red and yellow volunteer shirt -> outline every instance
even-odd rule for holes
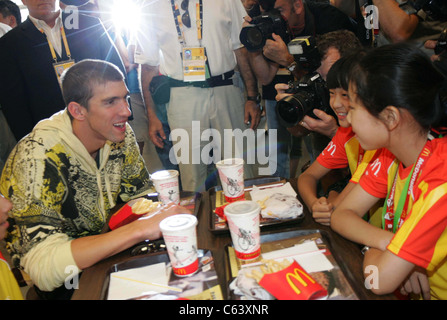
[[[23,297],[21,291],[13,274],[10,269],[9,265],[0,252],[0,300],[23,300]]]
[[[399,223],[399,228],[388,246],[388,250],[400,257],[414,264],[426,269],[429,276],[432,299],[447,299],[447,182],[447,138],[431,140],[432,152],[420,171],[418,176],[413,186],[410,185],[411,194],[409,197],[407,211],[402,214]],[[396,172],[397,172],[397,179],[394,204],[395,210],[406,180],[410,173],[412,168],[404,168],[388,150],[381,150],[376,160],[369,166],[359,182],[363,189],[374,196],[384,198],[393,185]]]
[[[357,183],[365,170],[369,162],[373,157],[375,153],[375,150],[369,151],[364,151],[356,138],[351,126],[347,128],[340,127],[331,141],[321,154],[317,157],[317,161],[326,168],[331,169],[335,169],[344,168],[348,166],[352,175],[351,182]]]

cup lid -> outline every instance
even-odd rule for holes
[[[153,180],[163,180],[165,179],[177,177],[179,174],[177,170],[159,170],[161,171],[157,171],[152,174],[151,174],[150,178]]]
[[[227,159],[224,159],[216,163],[216,166],[225,167],[237,166],[242,165],[244,164],[244,160],[240,158],[231,158]]]
[[[174,215],[166,218],[160,222],[159,226],[162,231],[175,231],[187,229],[195,226],[198,222],[197,218],[193,215],[189,214],[177,214],[179,215]]]
[[[226,216],[227,214],[231,215],[246,214],[255,213],[255,212],[259,213],[260,209],[261,209],[259,204],[257,202],[248,200],[241,200],[239,201],[233,202],[227,205],[224,209],[224,212]]]

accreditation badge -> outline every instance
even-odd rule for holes
[[[69,60],[53,63],[53,66],[59,83],[61,86],[61,76],[64,71],[69,68],[75,64],[75,60],[71,59]]]
[[[205,81],[207,72],[206,67],[207,69],[207,58],[205,52],[205,48],[201,47],[184,47],[182,51],[183,69],[184,82],[201,81]]]

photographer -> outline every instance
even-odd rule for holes
[[[284,177],[294,176],[296,172],[290,172],[290,154],[292,142],[297,142],[299,146],[295,146],[292,152],[299,151],[301,141],[291,136],[287,129],[279,124],[275,111],[276,99],[275,83],[286,83],[302,76],[294,61],[293,57],[288,51],[287,44],[275,31],[266,41],[262,49],[249,52],[250,64],[262,86],[262,96],[265,101],[268,129],[277,129],[277,159],[269,159],[269,161],[277,161],[277,171],[271,174]],[[287,32],[290,39],[302,36],[314,36],[337,30],[345,29],[355,31],[355,22],[335,7],[324,3],[306,2],[302,0],[269,0],[274,3],[274,7],[287,22],[288,26]],[[246,17],[245,27],[250,24],[252,18]],[[261,3],[261,9],[266,9],[265,4]]]
[[[312,132],[310,139],[312,144],[310,152],[311,156],[311,160],[314,160],[326,146],[329,141],[334,135],[338,127],[337,121],[333,116],[315,107],[312,112],[315,117],[305,115],[300,122],[292,127],[287,128],[290,133],[295,136],[301,136],[306,135]],[[337,30],[317,37],[316,41],[318,50],[321,57],[321,64],[316,70],[323,80],[326,80],[327,73],[331,67],[339,58],[343,57],[360,48],[361,44],[359,40],[352,32],[345,30]],[[284,91],[289,89],[289,85],[285,83],[281,83],[276,85],[278,93],[275,99],[279,101],[291,94]]]

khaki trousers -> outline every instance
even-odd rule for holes
[[[247,143],[237,144],[237,139],[231,136],[233,129],[239,129],[243,131],[250,128],[244,122],[244,99],[241,89],[233,85],[210,88],[182,87],[171,88],[171,97],[167,108],[169,124],[171,128],[171,138],[174,144],[173,150],[179,166],[182,184],[184,190],[200,192],[205,191],[205,183],[208,173],[208,164],[213,164],[225,157],[240,157],[246,159]],[[245,179],[253,177],[253,166],[246,161],[244,169]],[[223,149],[231,144],[233,146],[231,151]],[[213,159],[208,156],[212,148]]]

